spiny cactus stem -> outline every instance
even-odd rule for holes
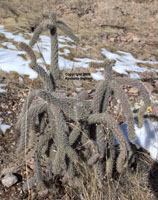
[[[51,46],[51,58],[50,71],[52,78],[55,83],[59,78],[59,73],[58,58],[58,41],[57,30],[56,26],[51,29],[50,30]],[[51,25],[52,24],[56,24],[56,14],[54,13],[53,12],[50,16]]]
[[[33,65],[36,65],[37,64],[36,61],[36,57],[33,51],[30,46],[23,42],[22,41],[19,45],[20,49],[21,49],[27,52],[30,57],[31,61],[32,66]]]
[[[133,114],[131,110],[130,105],[127,99],[127,97],[123,90],[115,80],[114,79],[111,83],[111,86],[114,91],[114,93],[116,97],[116,98],[120,100],[120,104],[122,108],[122,110],[126,118],[128,125],[128,132],[131,140],[135,138],[135,134],[134,123]]]
[[[79,38],[73,33],[72,29],[63,22],[61,21],[57,21],[56,24],[57,29],[58,28],[64,33],[77,43],[79,42]]]
[[[120,145],[121,149],[121,150],[130,151],[131,151],[130,145],[129,144],[127,140],[126,140],[124,135],[116,121],[111,114],[105,113],[101,113],[99,114],[91,114],[88,119],[89,124],[100,123],[106,124],[109,129],[113,131]]]
[[[45,30],[46,30],[47,26],[48,23],[46,22],[41,22],[43,23],[39,24],[40,25],[36,28],[32,38],[29,43],[30,46],[32,47],[37,41],[41,33]]]

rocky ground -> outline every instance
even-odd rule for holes
[[[43,20],[48,18],[48,14],[52,11],[56,12],[58,18],[68,24],[79,37],[80,41],[78,48],[74,50],[74,56],[84,57],[84,53],[80,49],[80,47],[86,47],[89,54],[92,59],[104,59],[100,52],[101,47],[107,48],[114,52],[118,50],[127,51],[131,53],[138,59],[145,60],[158,61],[158,41],[157,37],[158,33],[158,26],[157,22],[158,16],[158,2],[150,0],[143,1],[139,0],[109,0],[105,1],[101,0],[96,1],[92,0],[85,1],[79,0],[66,0],[54,1],[38,0],[30,1],[13,0],[11,1],[0,1],[0,24],[4,25],[8,31],[30,32],[34,30],[37,25]],[[16,171],[12,180],[16,183],[7,188],[4,183],[0,182],[0,199],[6,200],[33,199],[31,200],[50,199],[82,199],[92,200],[95,199],[118,199],[145,200],[158,198],[158,192],[157,188],[158,184],[158,165],[150,158],[146,152],[142,151],[138,155],[138,160],[137,165],[121,176],[116,175],[112,180],[105,181],[105,188],[101,190],[96,186],[93,174],[87,173],[87,179],[85,182],[85,188],[79,192],[70,186],[62,184],[59,179],[55,180],[55,189],[51,192],[46,191],[40,192],[33,188],[30,193],[24,192],[21,187],[27,176],[24,165]],[[8,74],[2,71],[0,73],[0,83],[6,83],[6,93],[0,93],[0,115],[3,119],[2,123],[8,124],[12,127],[4,133],[0,130],[0,172],[6,168],[14,159],[15,155],[16,141],[14,137],[16,133],[14,128],[20,111],[25,98],[30,90],[36,88],[40,88],[41,84],[39,79],[32,81],[25,77],[23,83],[19,82],[18,75],[13,72]],[[149,92],[158,101],[158,74],[151,72],[145,72],[141,74],[142,80]],[[138,98],[138,91],[133,88],[125,88],[132,102]],[[88,82],[83,85],[91,96],[95,83]],[[158,108],[155,105],[150,114],[156,116]],[[69,87],[69,95],[76,95],[74,88]],[[33,170],[30,166],[28,174],[31,176]],[[0,43],[4,40],[3,35],[0,35]],[[143,67],[149,68],[152,66],[143,64]],[[158,68],[158,64],[153,67]],[[77,87],[74,83],[73,87]]]

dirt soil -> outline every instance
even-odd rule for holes
[[[114,52],[118,50],[127,51],[133,54],[136,59],[158,61],[158,22],[158,2],[155,0],[102,0],[49,0],[22,0],[0,0],[0,24],[5,26],[8,31],[28,32],[32,32],[42,20],[47,19],[50,12],[56,12],[58,19],[63,21],[70,26],[80,39],[80,43],[74,52],[74,56],[84,57],[83,52],[81,52],[80,47],[87,47],[87,52],[92,59],[105,59],[101,53],[101,48],[106,48]],[[34,187],[30,193],[22,191],[22,184],[26,179],[25,165],[16,171],[18,177],[18,183],[9,188],[4,187],[0,181],[0,199],[5,200],[11,200],[30,199],[34,200],[47,199],[60,200],[79,199],[100,200],[104,199],[139,200],[143,200],[158,199],[158,165],[151,160],[146,152],[140,150],[138,154],[138,162],[133,168],[124,174],[115,176],[115,178],[105,182],[104,192],[98,189],[95,195],[91,196],[91,190],[94,189],[87,185],[90,178],[85,185],[87,193],[84,199],[82,194],[85,190],[78,192],[77,190],[62,184],[60,180],[56,180],[55,188],[54,192],[40,193]],[[38,79],[31,81],[28,77],[24,77],[24,82],[20,84],[17,74],[13,72],[8,74],[2,71],[0,73],[0,83],[7,83],[6,93],[0,93],[0,115],[3,119],[2,123],[8,124],[12,127],[7,130],[5,134],[0,130],[0,172],[6,167],[8,167],[14,159],[15,155],[16,143],[15,137],[16,133],[14,128],[23,103],[29,91],[35,88],[40,88],[41,83]],[[143,73],[142,78],[148,90],[158,99],[158,89],[157,74],[147,73]],[[127,91],[131,98],[137,98],[137,92],[131,92],[128,87]],[[88,87],[88,82],[85,89],[91,93],[93,87]],[[75,95],[72,87],[68,95]],[[0,35],[0,44],[3,40],[3,35]],[[156,114],[157,110],[150,114]],[[30,168],[29,174],[33,173]],[[158,65],[154,65],[156,69]]]

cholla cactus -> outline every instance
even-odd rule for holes
[[[139,124],[141,125],[143,114],[147,106],[150,105],[150,100],[147,92],[141,82],[125,78],[125,79],[116,78],[112,73],[112,66],[108,66],[104,63],[98,64],[105,68],[104,80],[97,84],[93,98],[89,99],[88,93],[85,91],[75,97],[68,97],[56,91],[56,81],[59,75],[58,60],[58,45],[56,28],[59,28],[75,40],[78,41],[77,37],[72,33],[71,29],[62,22],[56,20],[55,14],[52,14],[49,22],[43,22],[37,28],[29,45],[22,43],[19,45],[21,49],[26,51],[30,57],[31,61],[31,68],[37,72],[43,83],[43,89],[31,91],[25,101],[16,126],[17,136],[19,139],[17,155],[27,149],[26,153],[33,152],[35,163],[35,174],[29,181],[30,187],[39,183],[39,187],[45,187],[46,177],[60,176],[61,179],[68,176],[72,180],[76,178],[78,174],[75,166],[79,164],[80,161],[91,166],[97,166],[98,179],[103,179],[104,175],[108,177],[112,177],[113,167],[117,166],[117,171],[121,173],[127,166],[132,155],[132,151],[129,143],[126,139],[118,123],[113,115],[108,112],[109,100],[112,95],[116,100],[119,99],[122,107],[122,113],[125,117],[127,121],[129,134],[134,135],[133,115],[126,95],[124,91],[121,87],[125,84],[131,85],[138,88],[142,97],[144,98],[144,105],[139,112]],[[51,39],[51,64],[50,73],[44,70],[37,62],[36,57],[31,47],[37,40],[42,31],[50,29]],[[117,160],[115,157],[115,147],[113,143],[114,135],[120,144],[120,151]],[[42,162],[44,162],[47,170],[43,167]],[[26,184],[22,187],[27,190]],[[49,175],[43,175],[49,171]]]
[[[134,122],[133,116],[128,99],[125,93],[122,88],[123,85],[127,85],[135,87],[139,89],[140,95],[143,98],[144,104],[140,109],[138,113],[138,124],[139,128],[141,128],[143,124],[143,117],[147,107],[151,105],[151,102],[149,94],[143,84],[138,80],[134,80],[126,77],[127,78],[122,77],[122,78],[112,75],[112,68],[111,66],[107,67],[105,67],[106,63],[93,63],[93,65],[106,68],[105,69],[105,80],[101,82],[96,91],[96,99],[94,98],[93,106],[94,105],[95,105],[94,109],[93,109],[95,113],[96,108],[95,107],[99,105],[103,107],[98,109],[102,109],[101,112],[105,111],[107,106],[109,97],[112,92],[114,93],[113,95],[116,100],[120,100],[120,104],[122,108],[122,111],[127,121],[128,127],[128,132],[131,140],[135,138],[135,134],[134,125],[133,120]],[[106,85],[106,87],[103,86]],[[97,99],[100,98],[100,100]]]
[[[142,97],[144,101],[144,105],[140,109],[138,113],[138,126],[142,128],[143,122],[143,115],[147,108],[151,103],[149,95],[147,91],[141,82],[137,80],[133,80],[129,78],[118,78],[112,74],[112,66],[108,65],[107,67],[105,63],[93,63],[90,65],[95,65],[95,67],[104,67],[105,75],[104,73],[105,80],[100,82],[97,87],[92,102],[92,110],[93,115],[90,115],[89,119],[88,119],[90,123],[96,124],[96,137],[98,145],[98,149],[99,157],[97,155],[97,159],[103,159],[105,152],[105,140],[106,132],[103,127],[100,126],[106,122],[106,125],[115,135],[120,145],[121,151],[117,161],[117,169],[120,173],[123,169],[123,167],[127,166],[128,158],[130,161],[131,153],[132,153],[131,149],[123,135],[123,134],[113,116],[105,112],[107,108],[109,102],[109,98],[112,93],[115,99],[120,101],[120,106],[121,104],[123,114],[127,120],[128,128],[128,132],[131,140],[135,138],[134,121],[133,116],[128,99],[123,89],[122,90],[122,85],[129,85],[138,88]],[[96,155],[94,160],[96,161]],[[91,159],[93,160],[93,155]]]

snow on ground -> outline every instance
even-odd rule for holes
[[[32,70],[29,66],[30,61],[27,61],[23,59],[24,58],[19,55],[24,54],[26,54],[26,52],[17,50],[15,46],[10,42],[3,42],[2,45],[5,48],[0,48],[0,69],[1,69],[7,72],[14,71],[18,72],[20,74],[24,74],[29,75],[31,79],[33,79],[37,77],[37,73]],[[89,62],[96,62],[98,61],[92,59],[86,58],[82,59],[78,58],[74,58],[73,60],[69,60],[63,57],[63,55],[69,55],[71,50],[71,49],[77,47],[72,43],[71,45],[67,43],[71,43],[72,41],[71,39],[65,36],[60,36],[58,37],[59,41],[59,64],[60,69],[71,69],[74,67],[82,67],[87,68]],[[45,61],[48,65],[50,62],[50,40],[49,36],[43,35],[40,36],[40,41],[38,42],[38,46],[36,43],[33,49],[37,51],[41,51],[43,55]],[[28,44],[29,40],[25,39],[21,33],[17,34],[15,34],[8,32],[4,29],[4,26],[0,25],[0,32],[4,34],[7,39],[10,39],[17,42],[24,42]],[[43,61],[42,58],[36,60],[40,63],[44,62]]]
[[[26,61],[19,55],[23,54],[27,54],[23,51],[18,51],[15,46],[10,42],[3,42],[1,45],[5,48],[0,48],[0,69],[8,72],[15,71],[21,74],[25,74],[29,75],[32,79],[37,77],[37,73],[32,70],[29,66],[30,61]],[[158,64],[158,62],[150,61],[144,61],[136,59],[131,54],[127,52],[119,51],[117,53],[113,53],[105,49],[101,49],[101,53],[109,59],[112,60],[116,60],[114,67],[113,65],[113,70],[119,73],[127,75],[129,73],[130,78],[139,78],[137,72],[152,71],[158,71],[158,69],[146,69],[138,66],[137,64],[139,63]],[[73,60],[68,60],[62,56],[67,56],[71,53],[71,49],[76,47],[73,42],[69,37],[65,36],[59,36],[59,65],[60,69],[71,69],[75,67],[79,67],[88,68],[90,62],[103,62],[103,60],[95,60],[88,58],[73,58]],[[45,35],[40,35],[40,41],[34,46],[33,50],[39,51],[39,47],[43,55],[45,61],[48,65],[50,62],[50,37]],[[0,25],[0,32],[4,34],[7,39],[11,39],[12,41],[29,43],[29,40],[24,38],[24,35],[20,33],[16,34],[9,32],[4,29],[4,26]],[[96,80],[104,80],[102,73],[98,72],[96,74],[92,73],[92,77]],[[42,58],[36,60],[40,63],[43,62]]]
[[[0,48],[0,69],[7,72],[14,71],[15,71],[20,74],[26,74],[30,76],[30,78],[35,78],[37,77],[37,73],[30,68],[29,65],[30,61],[27,61],[22,58],[19,54],[23,54],[26,52],[20,51]]]
[[[0,119],[0,128],[2,131],[5,136],[5,134],[6,130],[10,128],[11,126],[6,124],[2,124],[3,119],[1,117]]]
[[[97,72],[95,73],[91,73],[92,78],[95,80],[104,80],[104,77],[102,73],[101,72]]]
[[[0,93],[3,93],[7,91],[1,87],[4,87],[6,86],[6,84],[0,84]]]
[[[153,122],[149,119],[144,119],[144,123],[142,128],[138,128],[135,120],[135,128],[136,138],[132,141],[131,142],[147,150],[150,154],[152,159],[156,161],[158,161],[158,122]],[[127,125],[128,124],[125,123],[121,124],[121,128],[127,140],[129,140],[128,136]],[[114,141],[115,145],[118,144],[116,140]]]
[[[106,49],[102,49],[101,51],[103,55],[109,59],[110,60],[115,60],[116,62],[114,66],[113,65],[113,70],[120,74],[123,74],[128,75],[129,72],[140,72],[150,71],[154,71],[158,72],[158,69],[148,69],[141,67],[140,68],[137,64],[141,63],[146,64],[158,64],[158,62],[156,61],[145,61],[137,59],[135,59],[131,53],[120,51],[116,51],[119,53],[113,53],[109,51]],[[134,74],[132,73],[132,78],[138,78],[138,74],[134,73]]]

